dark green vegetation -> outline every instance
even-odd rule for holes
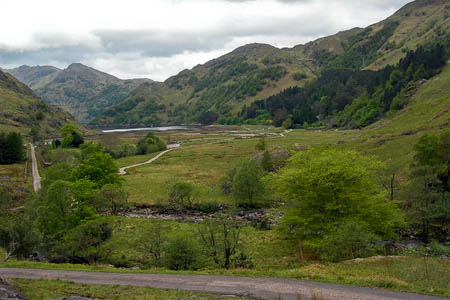
[[[32,128],[36,136],[51,136],[58,133],[58,131],[64,124],[75,121],[70,115],[62,110],[51,105],[47,104],[36,97],[32,90],[7,73],[0,71],[0,104],[1,108],[0,115],[0,131],[13,131],[29,135]]]
[[[239,115],[241,119],[249,123],[272,122],[276,126],[282,126],[287,129],[297,127],[307,127],[311,124],[316,125],[325,125],[329,127],[347,127],[358,128],[366,126],[387,114],[394,114],[407,105],[408,98],[421,83],[439,73],[448,60],[450,47],[450,40],[442,40],[443,44],[439,43],[425,47],[420,47],[415,51],[409,51],[396,67],[389,66],[377,71],[355,71],[347,69],[332,69],[324,71],[317,80],[303,88],[296,87],[287,89],[280,93],[263,100],[254,102],[250,107],[244,106]]]
[[[115,77],[80,64],[73,64],[63,70],[48,66],[38,66],[34,67],[24,66],[15,69],[7,70],[11,74],[32,88],[38,96],[47,102],[62,108],[69,112],[79,121],[85,123],[93,118],[102,110],[125,99],[131,91],[144,82],[151,82],[151,80],[145,79],[122,80]]]
[[[25,153],[22,139],[21,135],[15,132],[11,132],[7,134],[0,132],[0,164],[11,164],[24,161],[25,157]]]
[[[6,251],[6,256],[28,257],[33,251],[39,250],[54,261],[89,262],[96,261],[98,256],[97,246],[109,238],[111,234],[111,228],[107,221],[99,217],[99,213],[115,212],[126,203],[126,197],[120,189],[121,180],[117,174],[118,169],[113,160],[99,145],[86,144],[81,147],[79,155],[68,160],[64,156],[62,162],[56,163],[48,169],[45,178],[42,183],[42,189],[27,202],[25,212],[8,210],[9,207],[14,207],[14,200],[8,191],[4,190],[5,203],[9,203],[1,212],[0,218],[3,225],[0,231],[0,239],[1,245]]]

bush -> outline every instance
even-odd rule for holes
[[[294,73],[292,77],[294,78],[292,79],[299,81],[307,78],[307,75],[303,73],[299,72],[295,73]]]
[[[111,225],[105,219],[98,219],[78,226],[67,233],[60,242],[56,244],[52,251],[56,254],[57,261],[67,261],[75,263],[92,263],[98,261],[102,256],[100,245],[111,237],[112,231]]]
[[[250,160],[242,163],[238,166],[236,173],[233,179],[232,190],[233,195],[236,200],[238,205],[241,206],[253,207],[256,205],[256,201],[261,199],[264,191],[264,187],[261,180],[263,176],[263,171],[260,165],[254,161]]]
[[[363,226],[354,222],[348,222],[340,226],[336,232],[332,234],[325,240],[325,244],[322,250],[323,258],[333,261],[341,261],[343,260],[359,258],[371,256],[381,250],[376,244],[379,239],[375,234],[371,233]]]
[[[11,132],[6,135],[5,133],[0,133],[0,164],[11,164],[25,160],[25,153],[23,144],[22,137],[19,133]]]
[[[192,183],[181,181],[179,181],[172,186],[170,191],[169,198],[169,204],[174,207],[185,207],[192,208],[195,200],[194,193],[194,186]]]
[[[174,270],[195,270],[201,267],[199,257],[201,255],[200,250],[198,243],[194,238],[190,236],[185,233],[179,233],[169,238],[166,254],[166,265],[169,269]]]

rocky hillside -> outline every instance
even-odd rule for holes
[[[59,108],[48,104],[38,98],[29,87],[19,81],[10,74],[0,71],[0,130],[8,132],[13,131],[21,132],[23,134],[28,134],[32,128],[37,128],[42,136],[53,136],[58,134],[59,128],[68,123],[76,123],[75,119],[68,113]]]
[[[363,69],[378,70],[390,64],[395,64],[410,51],[421,45],[450,35],[450,5],[448,0],[417,0],[407,5],[387,19],[366,28],[355,28],[299,46],[280,49],[264,44],[252,44],[241,47],[230,53],[206,63],[184,71],[162,83],[145,83],[131,93],[129,97],[111,108],[107,109],[94,119],[93,124],[122,124],[127,125],[172,124],[200,122],[205,112],[213,112],[211,119],[219,118],[220,123],[237,123],[237,114],[243,107],[276,94],[289,87],[304,85],[307,81],[312,81],[324,70],[343,68],[357,70]]]
[[[69,112],[79,121],[85,123],[94,117],[106,108],[118,103],[125,99],[129,94],[133,90],[141,84],[145,82],[152,82],[148,79],[141,79],[123,80],[78,63],[76,63],[63,70],[48,66],[38,66],[34,67],[24,66],[7,71],[32,88],[38,96],[47,102],[62,108]]]

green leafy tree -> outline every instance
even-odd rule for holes
[[[142,238],[138,239],[137,248],[142,249],[146,254],[151,256],[152,264],[154,266],[161,267],[162,260],[167,242],[167,236],[168,228],[162,221],[158,220],[151,223],[148,228],[143,234]]]
[[[332,149],[315,148],[298,153],[291,158],[288,165],[277,174],[269,175],[268,182],[285,199],[296,205],[296,207],[288,210],[282,220],[280,228],[284,233],[301,241],[303,246],[319,254],[325,245],[325,237],[333,235],[342,225],[351,221],[366,229],[368,233],[373,234],[381,238],[395,238],[395,227],[403,224],[403,217],[396,205],[387,199],[381,188],[374,183],[372,179],[374,174],[383,166],[379,163],[354,151],[347,151]]]
[[[15,132],[11,132],[7,134],[0,133],[0,164],[11,164],[23,161],[25,157],[25,152],[21,135]]]
[[[182,181],[178,181],[180,182],[175,183],[171,188],[169,196],[169,201],[170,205],[177,207],[189,207],[189,208],[193,206],[195,199],[194,190],[195,192],[195,186],[191,183]]]
[[[112,157],[108,154],[103,152],[94,152],[87,158],[81,161],[81,163],[72,171],[71,175],[71,179],[74,181],[81,179],[91,180],[95,184],[96,188],[100,188],[106,184],[121,184],[122,180],[118,174],[118,168],[115,162]]]
[[[77,148],[82,144],[84,143],[84,139],[83,139],[81,131],[73,124],[65,124],[60,130],[60,132],[63,137],[63,139],[62,146],[67,148],[69,147],[73,147]]]
[[[26,216],[22,214],[9,214],[7,215],[0,216],[0,245],[5,251],[5,256],[4,261],[6,261],[13,256],[21,258],[27,257],[32,251],[36,245],[37,241],[37,236],[30,219]]]
[[[45,193],[43,191],[39,196],[37,206],[38,207],[37,216],[38,226],[40,231],[44,236],[49,238],[47,242],[51,243],[51,239],[63,231],[72,229],[84,222],[86,220],[92,219],[96,217],[95,211],[75,197],[73,183],[61,180],[57,180],[50,185]]]
[[[34,127],[30,130],[29,134],[32,138],[34,144],[35,143],[39,141],[39,129],[35,127]]]
[[[180,232],[174,235],[169,239],[166,252],[166,263],[168,268],[172,270],[187,270],[198,269],[200,266],[200,248],[198,243],[195,238],[185,233]]]
[[[426,134],[421,137],[414,147],[416,151],[412,171],[410,175],[409,195],[408,216],[413,229],[426,243],[432,238],[442,240],[446,238],[448,230],[450,230],[450,130],[446,130],[439,135],[431,134]]]
[[[232,193],[238,204],[240,205],[253,207],[256,203],[256,201],[261,199],[264,191],[264,186],[262,182],[263,173],[264,173],[260,165],[251,159],[250,161],[244,161],[237,167],[236,172],[233,178]]]
[[[270,152],[266,150],[263,153],[262,162],[261,160],[261,165],[264,170],[268,172],[272,171],[274,166],[271,156]]]
[[[104,254],[100,246],[102,243],[110,238],[112,234],[112,229],[110,224],[104,219],[100,218],[95,220],[89,221],[74,228],[65,234],[63,238],[53,247],[52,256],[57,260],[68,261],[74,263],[94,263],[100,260]]]
[[[258,141],[256,145],[255,144],[255,149],[259,151],[263,151],[266,150],[266,146],[265,139],[264,137],[260,137]]]
[[[105,207],[109,208],[109,210],[112,215],[116,215],[126,204],[128,199],[128,193],[122,189],[119,185],[115,184],[105,184],[99,192],[99,196],[103,199],[102,203],[105,203]]]

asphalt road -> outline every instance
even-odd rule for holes
[[[39,174],[36,156],[35,153],[35,146],[34,146],[31,144],[30,143],[32,162],[32,167],[33,183],[34,191],[38,191],[41,187],[41,178]]]
[[[0,276],[7,278],[38,279],[58,279],[87,284],[114,285],[122,285],[148,287],[164,289],[174,289],[201,292],[205,292],[258,298],[272,300],[277,300],[281,297],[287,300],[310,299],[313,294],[318,295],[319,299],[330,300],[391,300],[395,299],[408,300],[435,300],[448,298],[432,297],[409,293],[394,292],[385,290],[342,285],[274,278],[255,278],[224,276],[196,275],[141,274],[124,273],[83,272],[77,271],[0,268]]]

